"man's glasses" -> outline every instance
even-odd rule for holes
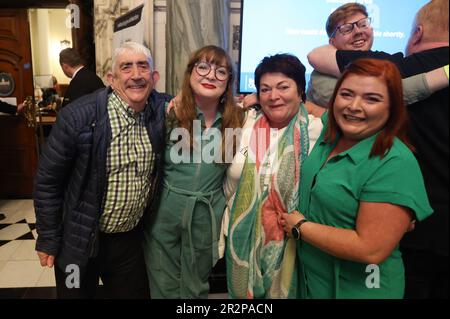
[[[202,76],[206,76],[210,73],[212,68],[211,64],[210,64],[206,62],[199,62],[195,64],[195,69],[198,75]],[[215,68],[215,78],[220,81],[224,81],[228,79],[230,73],[226,67],[221,66]]]
[[[355,24],[359,29],[365,29],[369,27],[370,27],[371,19],[370,17],[366,17],[352,23],[347,23],[340,26],[336,28],[332,35],[333,38],[338,30],[342,35],[346,35],[352,32],[354,28]]]

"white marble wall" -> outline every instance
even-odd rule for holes
[[[111,64],[113,28],[113,23],[116,18],[145,1],[146,5],[145,21],[148,32],[144,37],[152,51],[156,68],[159,72],[161,77],[155,88],[160,91],[166,91],[166,73],[167,61],[166,57],[167,49],[166,43],[167,15],[167,0],[94,0],[95,12],[95,24],[94,28],[96,45],[96,61],[97,73],[103,77],[109,69]],[[224,0],[229,2],[229,24],[228,35],[229,51],[234,61],[238,62],[239,56],[239,50],[233,46],[233,29],[240,24],[240,14],[241,0]],[[178,1],[188,2],[190,0],[175,0]]]
[[[161,92],[165,92],[166,84],[166,23],[167,11],[166,0],[154,0],[154,25],[153,23],[154,30],[154,36],[153,40],[154,46],[153,53],[154,57],[155,69],[159,71],[160,75],[160,80],[156,85],[156,89]]]
[[[50,65],[50,51],[49,53],[50,44],[49,33],[50,35],[49,11],[45,9],[43,10],[36,10],[37,20],[38,21],[37,26],[37,31],[36,33],[38,37],[37,40],[38,40],[39,54],[42,58],[39,62],[39,69],[36,74],[53,74]]]
[[[166,92],[174,94],[179,90],[183,81],[184,71],[190,56],[192,52],[206,45],[216,45],[228,50],[228,44],[229,0],[191,0],[187,1],[173,0],[167,0],[167,24],[166,81]]]
[[[239,57],[240,51],[239,52],[240,38],[240,25],[241,11],[240,13],[241,7],[241,0],[230,0],[230,7],[229,30],[229,52],[233,60],[237,65],[239,61]]]
[[[146,4],[143,15],[145,28],[144,43],[152,49],[153,31],[153,0],[94,0],[94,36],[96,48],[96,70],[98,75],[104,79],[111,66],[113,32],[114,20],[130,10],[144,3]]]

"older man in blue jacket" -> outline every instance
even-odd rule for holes
[[[155,199],[160,179],[164,141],[164,106],[171,96],[155,92],[154,86],[159,77],[158,72],[154,70],[150,51],[142,45],[132,42],[126,42],[113,53],[112,72],[108,76],[110,87],[83,97],[70,104],[60,112],[40,161],[35,183],[34,200],[38,236],[36,248],[41,265],[51,267],[55,264],[55,273],[58,298],[94,298],[99,278],[103,281],[106,298],[150,298],[141,246],[141,221]]]

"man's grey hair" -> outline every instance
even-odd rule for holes
[[[136,42],[128,41],[123,43],[122,43],[120,47],[116,48],[113,54],[112,59],[112,66],[111,68],[113,72],[114,72],[116,65],[117,59],[118,57],[126,52],[137,53],[141,53],[145,55],[146,56],[149,63],[150,68],[153,72],[154,67],[153,63],[153,59],[151,53],[149,49],[143,45]]]

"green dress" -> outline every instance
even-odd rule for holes
[[[411,151],[400,140],[395,139],[392,147],[382,160],[379,156],[369,158],[369,154],[377,135],[372,136],[358,143],[348,150],[337,155],[324,164],[335,144],[325,143],[323,137],[326,127],[325,125],[321,136],[303,166],[300,193],[300,210],[308,220],[322,224],[345,229],[355,229],[358,210],[360,201],[373,202],[386,202],[411,208],[418,220],[422,220],[432,213],[427,197],[421,172],[417,162]],[[404,291],[404,269],[400,251],[397,246],[388,258],[379,265],[369,265],[337,258],[305,242],[301,242],[297,247],[300,261],[300,295],[305,298],[402,298]]]
[[[154,212],[149,223],[144,232],[144,250],[151,293],[152,298],[169,298],[173,299],[184,298],[207,298],[209,290],[208,278],[213,267],[218,259],[218,249],[217,245],[220,231],[220,225],[226,202],[222,187],[227,165],[211,162],[207,158],[209,153],[213,154],[211,146],[222,141],[212,133],[220,131],[223,116],[218,112],[211,129],[205,130],[203,113],[197,108],[198,120],[202,123],[198,127],[202,137],[201,152],[192,152],[184,157],[179,151],[177,140],[173,141],[167,140],[165,154],[164,181],[158,210]],[[166,121],[168,138],[176,126],[172,128],[172,123]]]

